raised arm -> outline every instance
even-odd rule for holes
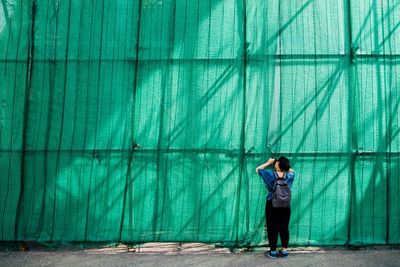
[[[275,162],[276,159],[274,158],[270,158],[267,162],[257,167],[255,171],[256,171],[257,175],[259,173],[257,172],[261,169],[264,169]]]

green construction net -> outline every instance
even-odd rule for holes
[[[292,245],[339,245],[400,244],[400,115],[400,0],[242,0],[107,0],[85,1],[2,0],[0,7],[0,241],[75,242],[134,242],[163,241],[220,243],[232,246],[265,244],[264,227],[265,188],[254,170],[270,156],[285,155],[290,158],[297,175],[293,185],[293,198],[290,228]]]

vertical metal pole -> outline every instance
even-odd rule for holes
[[[348,81],[347,85],[348,87],[348,105],[347,109],[349,114],[348,121],[347,133],[348,137],[347,152],[350,153],[349,162],[349,195],[350,193],[349,202],[348,217],[347,232],[347,239],[346,243],[348,246],[351,242],[352,226],[353,222],[352,217],[353,207],[356,203],[355,194],[355,162],[358,155],[358,151],[353,151],[354,148],[357,147],[357,140],[353,130],[355,125],[355,113],[354,109],[355,101],[354,83],[353,79],[354,73],[354,69],[355,57],[354,50],[352,46],[352,41],[351,10],[351,5],[350,0],[345,0],[344,3],[345,36],[345,45],[346,65],[348,69]]]
[[[246,80],[247,70],[247,60],[248,56],[247,51],[247,25],[246,4],[246,0],[242,0],[242,5],[243,25],[242,31],[243,35],[242,40],[242,46],[241,65],[243,71],[242,80],[243,97],[242,106],[242,123],[240,139],[240,147],[239,156],[240,154],[239,163],[239,173],[240,177],[238,187],[238,196],[236,206],[236,221],[235,219],[236,227],[236,245],[239,245],[239,224],[240,216],[241,196],[243,180],[244,173],[245,157],[245,140],[246,118],[246,87],[247,78]],[[248,224],[249,209],[248,196],[248,190],[246,190],[246,229],[248,230],[249,225]],[[248,189],[248,183],[246,183],[246,189]]]
[[[23,119],[22,147],[21,162],[20,192],[17,204],[15,226],[14,241],[18,241],[19,232],[20,228],[20,221],[21,211],[23,203],[23,197],[25,189],[25,159],[27,150],[26,145],[26,140],[28,124],[29,104],[29,100],[31,92],[32,82],[33,63],[34,55],[34,43],[35,31],[36,9],[36,2],[37,1],[33,0],[31,10],[31,25],[29,39],[29,45],[27,63],[25,98],[24,106]]]
[[[136,100],[138,68],[139,60],[139,54],[140,36],[141,24],[142,4],[142,0],[139,0],[138,9],[137,23],[138,27],[137,26],[136,41],[136,55],[135,59],[134,80],[133,88],[132,105],[131,116],[132,134],[129,155],[127,165],[128,163],[126,177],[124,189],[123,201],[121,218],[119,239],[120,243],[122,239],[122,235],[126,206],[126,202],[128,187],[132,172],[131,167],[133,159],[133,154],[136,147],[135,141],[133,140],[134,136],[134,116]]]

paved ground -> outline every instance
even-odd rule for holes
[[[32,248],[27,252],[13,251],[0,251],[0,266],[97,266],[195,266],[216,266],[220,267],[227,266],[330,266],[400,266],[400,250],[388,248],[370,248],[362,250],[329,249],[311,248],[299,248],[292,250],[289,259],[280,258],[273,260],[265,257],[263,249],[247,252],[239,250],[234,251],[198,244],[177,246],[154,244],[148,244],[141,247],[131,248],[120,246],[112,248],[103,248],[76,250],[58,249],[54,251],[49,251],[42,248]]]

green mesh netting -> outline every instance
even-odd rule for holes
[[[99,242],[194,241],[252,245],[265,244],[264,219],[265,189],[254,169],[272,155],[286,155],[291,159],[297,174],[293,187],[293,206],[290,226],[291,244],[305,245],[378,244],[400,244],[400,170],[400,129],[399,125],[400,83],[400,1],[396,0],[307,0],[250,0],[246,1],[224,0],[116,0],[83,1],[1,0],[0,8],[0,241],[34,240],[40,242]]]

